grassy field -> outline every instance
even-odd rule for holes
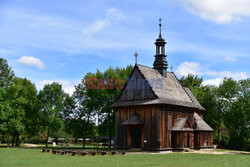
[[[70,155],[55,155],[51,153],[42,153],[40,149],[9,148],[0,148],[0,167],[65,167],[117,167],[115,166],[124,167],[177,167],[202,167],[200,166],[209,167],[239,167],[250,167],[250,155],[246,155],[234,154],[230,155],[226,154],[221,155],[207,154],[179,153],[157,154],[127,154],[124,156],[120,155],[110,156],[112,155],[104,156],[99,155],[94,157],[92,156],[83,157],[78,155],[74,157]]]

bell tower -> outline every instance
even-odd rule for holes
[[[153,64],[154,67],[153,68],[157,70],[163,77],[166,77],[167,75],[167,70],[168,64],[166,60],[165,50],[165,46],[166,42],[165,41],[163,37],[162,39],[161,32],[161,19],[159,19],[159,37],[157,38],[155,43],[156,47],[156,51],[155,60]]]

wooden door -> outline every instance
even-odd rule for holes
[[[138,128],[133,127],[132,129],[131,127],[131,142],[132,148],[141,148],[141,130],[138,126]]]
[[[187,148],[190,148],[190,137],[188,132],[187,135]]]

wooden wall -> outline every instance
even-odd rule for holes
[[[194,148],[194,132],[172,132],[172,148]]]
[[[195,132],[195,147],[200,148],[204,147],[208,147],[212,146],[213,143],[212,132]]]
[[[130,139],[128,139],[128,134],[130,138],[129,132],[130,133],[129,127],[121,125],[124,121],[125,121],[135,112],[137,112],[140,118],[144,123],[144,127],[142,128],[141,147],[145,149],[154,149],[158,147],[159,147],[159,145],[157,141],[158,136],[157,135],[157,129],[159,129],[158,118],[159,109],[153,106],[146,106],[148,107],[120,108],[118,109],[116,113],[116,142],[117,148],[130,148],[131,144]],[[148,143],[143,143],[144,139],[146,139]]]
[[[162,150],[172,148],[174,143],[183,147],[188,147],[187,139],[187,135],[189,135],[189,147],[193,148],[197,145],[199,146],[212,145],[212,134],[207,132],[208,139],[208,143],[205,138],[203,133],[185,132],[180,133],[173,137],[171,133],[171,130],[175,124],[178,118],[187,118],[192,128],[194,127],[194,114],[193,116],[194,111],[186,108],[180,108],[168,106],[150,105],[152,106],[148,106],[128,107],[118,108],[116,112],[116,147],[124,149],[131,147],[131,142],[130,127],[120,125],[125,121],[135,112],[137,112],[140,118],[144,123],[141,130],[142,135],[141,140],[141,145],[143,149],[150,150]],[[148,143],[144,143],[144,139],[146,139]]]
[[[192,128],[194,125],[194,119],[193,112],[194,111],[183,108],[170,107],[162,106],[160,111],[160,148],[171,148],[172,146],[172,137],[171,130],[174,126],[178,118],[185,118],[187,117],[189,122]],[[193,146],[193,143],[192,144]]]

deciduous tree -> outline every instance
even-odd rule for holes
[[[53,82],[55,83],[45,85],[43,89],[39,93],[39,98],[42,106],[41,107],[41,111],[42,127],[47,131],[46,148],[48,145],[48,140],[50,136],[50,134],[58,130],[59,130],[63,123],[62,118],[63,106],[63,102],[65,94],[64,93],[60,84]]]

